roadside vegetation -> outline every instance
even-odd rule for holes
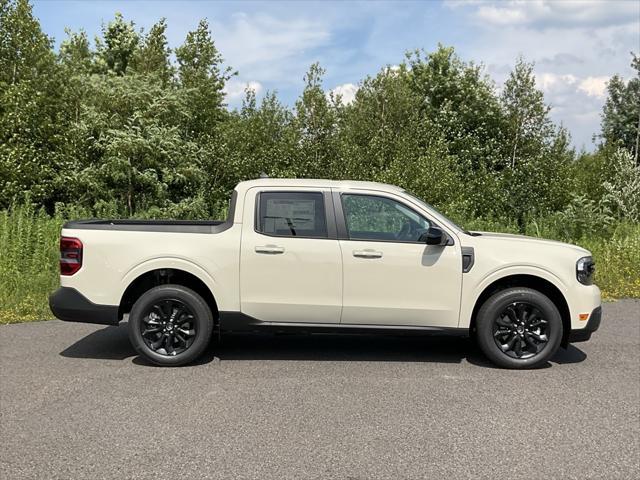
[[[640,297],[640,172],[639,162],[640,78],[611,77],[594,153],[572,149],[568,131],[550,121],[549,107],[536,84],[531,63],[515,58],[513,71],[503,85],[494,85],[481,66],[459,58],[453,49],[441,46],[434,51],[414,51],[359,83],[354,101],[348,104],[324,87],[322,67],[311,64],[300,96],[292,107],[280,103],[276,92],[269,92],[260,100],[248,89],[242,107],[231,111],[225,104],[224,88],[236,73],[226,66],[204,19],[177,49],[169,50],[164,19],[145,33],[118,14],[103,26],[102,34],[92,43],[84,32],[69,32],[56,51],[25,0],[0,0],[0,323],[50,318],[46,295],[57,286],[58,235],[64,219],[84,217],[223,218],[230,193],[237,182],[257,177],[263,172],[271,176],[373,180],[399,185],[419,196],[471,230],[507,231],[575,243],[593,251],[597,264],[597,281],[607,298]],[[640,59],[632,54],[630,58],[635,71],[640,73]]]

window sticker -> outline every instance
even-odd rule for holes
[[[310,200],[267,199],[265,222],[265,227],[266,231],[274,232],[280,230],[287,230],[292,228],[297,231],[316,230],[315,219],[315,200]]]

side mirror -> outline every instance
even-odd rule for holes
[[[435,245],[444,246],[448,244],[448,237],[439,227],[431,226],[428,231],[424,233],[419,237],[419,241],[427,244],[428,245]]]

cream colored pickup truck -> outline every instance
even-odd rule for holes
[[[591,283],[595,265],[589,252],[577,246],[523,236],[466,231],[427,204],[400,188],[379,183],[321,180],[263,179],[239,183],[233,193],[226,222],[107,220],[72,221],[64,225],[60,245],[61,287],[49,297],[51,310],[61,320],[117,325],[127,315],[130,338],[137,351],[155,364],[180,365],[193,361],[206,349],[214,332],[299,329],[310,332],[367,332],[472,335],[488,358],[501,367],[528,368],[547,362],[559,348],[571,342],[588,340],[601,323],[600,290]]]

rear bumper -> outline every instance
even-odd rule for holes
[[[568,340],[570,343],[577,342],[582,342],[587,341],[590,339],[593,332],[597,331],[601,324],[602,312],[601,306],[598,306],[593,310],[585,327],[581,329],[572,329],[569,336]]]
[[[118,306],[94,304],[75,289],[70,287],[61,287],[49,296],[49,306],[55,317],[61,320],[75,322],[91,323],[109,325],[116,325],[119,323]]]

